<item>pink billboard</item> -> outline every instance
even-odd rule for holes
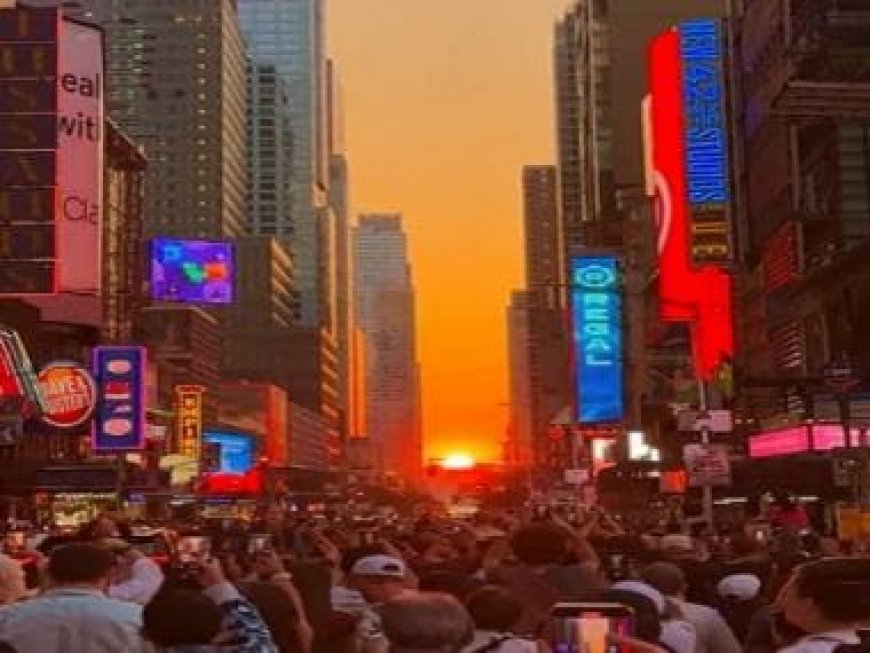
[[[76,294],[99,294],[101,283],[102,174],[104,106],[103,73],[103,34],[98,28],[64,20],[59,46],[58,105],[58,173],[59,205],[57,213],[59,250],[58,291]]]
[[[838,424],[815,424],[813,425],[801,425],[765,432],[750,438],[749,447],[751,458],[760,458],[812,452],[825,452],[846,446],[843,426]],[[860,436],[860,430],[851,428],[853,446],[858,444]]]

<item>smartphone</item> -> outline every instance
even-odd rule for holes
[[[189,535],[180,537],[178,545],[178,558],[181,563],[186,564],[197,563],[206,561],[209,557],[211,552],[211,541],[209,537],[198,535]]]
[[[26,548],[26,532],[22,531],[14,531],[6,533],[4,540],[4,551],[8,554],[15,554],[23,552]]]
[[[629,607],[621,604],[599,603],[559,603],[554,606],[551,612],[553,625],[551,641],[553,653],[630,653],[629,647],[610,641],[610,635],[616,634],[628,637],[634,636],[634,611]]]
[[[271,535],[267,534],[251,534],[248,539],[248,554],[255,554],[268,550],[271,546]]]

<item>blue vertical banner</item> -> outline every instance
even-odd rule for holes
[[[614,256],[580,256],[572,259],[571,276],[574,357],[575,361],[577,421],[582,424],[592,424],[622,421],[624,414],[622,304],[621,277],[618,258]]]
[[[145,445],[146,417],[146,351],[144,347],[134,346],[102,346],[95,348],[93,355],[93,372],[97,387],[97,399],[94,418],[92,445],[94,453],[134,451],[143,449]]]
[[[731,231],[729,210],[730,192],[726,103],[724,34],[721,21],[713,17],[682,22],[679,27],[684,125],[684,142],[691,256],[695,265],[715,264],[726,265],[732,260]]]

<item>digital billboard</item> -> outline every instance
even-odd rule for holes
[[[152,298],[159,301],[178,302],[196,304],[230,304],[234,299],[235,266],[234,247],[230,242],[176,239],[170,238],[156,238],[151,241],[151,268],[150,281]]]
[[[145,348],[136,346],[98,346],[93,351],[93,372],[97,388],[97,399],[94,413],[93,450],[97,453],[132,451],[143,449],[145,444],[146,418],[146,370],[147,364]]]
[[[728,264],[731,260],[731,246],[729,212],[730,191],[728,165],[724,75],[724,42],[721,24],[719,19],[699,19],[682,22],[678,27],[682,76],[682,96],[685,146],[684,150],[690,234],[690,250],[693,262],[698,266],[707,263]]]
[[[224,431],[204,431],[203,436],[204,443],[218,446],[220,451],[219,456],[219,472],[231,474],[245,474],[253,468],[255,451],[254,438],[250,435],[238,432]]]
[[[619,261],[615,256],[580,256],[572,259],[571,276],[574,357],[575,357],[577,421],[583,424],[621,421],[624,415],[622,308],[623,302]]]
[[[722,52],[721,29],[717,20],[687,21],[661,34],[651,42],[649,57],[650,94],[644,105],[647,174],[647,187],[653,198],[658,234],[660,317],[664,322],[679,322],[691,325],[694,364],[698,378],[713,379],[720,364],[733,355],[732,276],[723,265],[731,260],[730,226],[727,220],[729,195],[726,128],[723,105],[724,89],[721,82]]]

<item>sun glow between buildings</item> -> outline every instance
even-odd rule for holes
[[[474,468],[476,464],[474,457],[465,453],[454,453],[445,457],[442,462],[441,465],[443,469],[452,470],[466,470]]]

